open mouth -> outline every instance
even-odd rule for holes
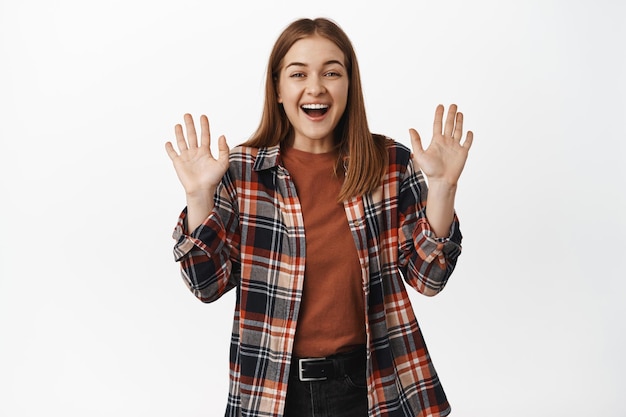
[[[306,114],[312,117],[320,117],[324,115],[328,110],[330,106],[325,104],[305,104],[301,106],[301,108]]]

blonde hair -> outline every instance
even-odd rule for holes
[[[264,106],[260,124],[256,131],[244,145],[254,147],[263,147],[279,145],[291,137],[292,127],[282,106],[278,103],[277,86],[279,73],[285,56],[294,43],[303,38],[318,35],[328,39],[337,45],[344,54],[349,81],[348,95],[346,108],[334,132],[335,144],[339,152],[339,157],[335,170],[340,172],[346,169],[346,177],[342,188],[338,197],[340,201],[373,191],[379,184],[386,171],[387,161],[386,141],[383,136],[371,134],[368,126],[357,58],[350,40],[342,29],[329,19],[319,18],[313,20],[309,19],[301,19],[293,22],[282,32],[275,43],[269,58],[266,77]]]

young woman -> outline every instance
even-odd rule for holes
[[[231,347],[230,387],[226,416],[372,416],[446,416],[451,410],[432,364],[403,283],[430,297],[442,290],[454,268],[461,249],[461,235],[454,209],[455,190],[472,142],[471,131],[462,142],[463,115],[451,104],[445,119],[443,105],[435,110],[434,135],[426,151],[416,130],[410,129],[413,152],[395,141],[369,132],[356,57],[348,37],[333,21],[301,19],[290,24],[278,38],[269,59],[262,121],[256,133],[243,145],[230,151],[223,136],[218,139],[219,156],[211,155],[208,118],[202,115],[199,144],[192,117],[185,114],[186,139],[181,124],[174,127],[178,151],[168,142],[165,147],[186,193],[187,204],[174,231],[176,260],[180,262],[184,280],[192,292],[203,302],[212,302],[234,287],[237,292]]]

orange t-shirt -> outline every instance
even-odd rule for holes
[[[362,286],[360,263],[343,204],[337,201],[344,178],[333,175],[337,156],[335,152],[314,154],[289,148],[282,151],[282,160],[296,187],[304,219],[306,250],[303,296],[297,326],[293,354],[298,357],[322,357],[349,350],[366,342],[365,327],[365,304]]]

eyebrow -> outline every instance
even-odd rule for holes
[[[327,66],[333,64],[337,64],[345,68],[344,64],[338,60],[330,60],[325,62],[324,62],[323,66]],[[290,67],[293,66],[297,66],[306,67],[309,65],[304,63],[298,62],[292,62],[285,66],[285,69]]]

